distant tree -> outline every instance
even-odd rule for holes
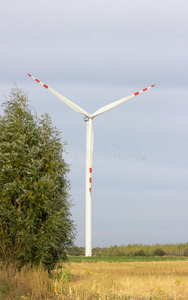
[[[146,255],[143,249],[139,250],[134,253],[134,256],[146,256]]]
[[[75,246],[70,247],[70,249],[68,249],[68,255],[75,256],[84,256],[85,250],[83,247],[78,247],[74,245]]]
[[[166,254],[164,250],[160,248],[156,248],[153,252],[153,256],[165,256]]]
[[[0,258],[7,264],[11,262],[16,262],[19,268],[28,263],[33,265],[37,265],[41,262],[49,271],[53,268],[55,264],[61,258],[66,260],[66,247],[72,245],[75,233],[74,223],[71,219],[71,215],[70,210],[71,204],[68,193],[69,189],[69,183],[67,179],[68,166],[62,157],[64,150],[65,143],[61,141],[60,132],[52,126],[50,117],[46,114],[39,118],[36,113],[33,115],[28,103],[28,99],[26,94],[21,90],[16,88],[11,91],[10,98],[3,103],[4,113],[0,117]]]

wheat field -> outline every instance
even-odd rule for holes
[[[110,263],[104,262],[89,263],[87,262],[64,264],[59,265],[50,276],[41,267],[37,269],[28,267],[18,272],[12,267],[6,270],[0,270],[0,299],[34,299],[67,299],[74,300],[85,299],[89,300],[96,299],[104,299],[109,300],[113,299],[136,300],[134,299],[145,300],[157,299],[166,300],[175,299],[179,300],[188,299],[188,261],[169,261],[167,262],[134,262],[130,263],[114,262]]]

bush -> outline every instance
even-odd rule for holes
[[[86,253],[84,253],[84,248],[75,246],[72,246],[72,247],[68,249],[67,254],[73,256],[82,256]]]
[[[141,250],[136,251],[134,254],[134,256],[146,256],[145,252],[143,252],[145,251],[141,249]]]
[[[165,256],[166,255],[165,251],[160,248],[158,248],[153,251],[153,256]]]

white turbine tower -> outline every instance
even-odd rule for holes
[[[155,86],[156,85],[151,85],[151,86],[140,91],[132,94],[131,95],[109,104],[101,108],[94,113],[90,114],[74,103],[55,91],[51,88],[37,79],[32,76],[33,75],[27,74],[33,79],[51,92],[74,110],[81,114],[85,116],[85,120],[87,124],[86,135],[86,190],[85,194],[86,200],[85,204],[86,206],[85,215],[86,213],[85,226],[85,256],[92,256],[91,235],[91,225],[92,213],[91,215],[92,209],[92,168],[93,146],[93,118],[109,110],[131,98]]]

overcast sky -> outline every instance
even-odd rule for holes
[[[147,244],[188,242],[188,84],[188,4],[186,0],[159,0],[154,2],[150,0],[52,0],[34,0],[30,1],[18,0],[2,0],[0,4],[0,52],[1,56],[0,79],[0,103],[4,101],[4,96],[8,96],[14,84],[28,92],[31,105],[40,115],[45,112],[49,112],[53,123],[62,133],[63,140],[67,141],[65,160],[70,164],[71,195],[74,205],[72,211],[78,232],[75,244],[84,247],[85,233],[85,124],[82,116],[69,108],[60,100],[27,76],[28,72],[83,108],[90,113],[111,102],[129,95],[153,84],[157,86],[142,94],[133,98],[108,112],[94,119],[93,201],[93,247],[138,243]]]

